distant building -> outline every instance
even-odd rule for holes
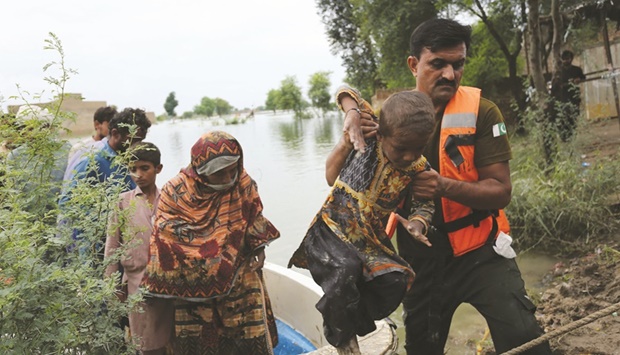
[[[71,136],[86,136],[93,133],[93,116],[96,110],[101,107],[108,106],[107,101],[85,101],[80,93],[66,93],[60,107],[62,111],[74,113],[75,115],[75,121],[70,120],[65,123],[65,127],[71,131]],[[8,105],[8,112],[15,114],[21,105]],[[38,106],[44,108],[52,105],[56,102],[48,102],[46,103],[33,103],[32,105]],[[155,123],[156,119],[154,112],[146,112],[147,116],[152,123]],[[119,111],[123,109],[118,107]]]

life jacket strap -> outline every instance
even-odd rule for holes
[[[446,222],[440,226],[436,227],[440,230],[446,233],[450,233],[462,229],[471,225],[478,227],[481,221],[492,215],[493,216],[497,216],[500,212],[497,210],[476,210],[474,209],[472,213],[463,217],[457,219],[449,222]]]

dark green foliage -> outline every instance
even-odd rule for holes
[[[277,103],[277,107],[283,110],[293,110],[296,116],[299,117],[305,116],[303,114],[304,110],[308,105],[303,98],[302,94],[301,89],[297,84],[295,76],[288,76],[281,81],[281,86],[279,90],[280,94]]]
[[[363,96],[370,98],[377,89],[410,87],[414,85],[414,79],[406,64],[406,60],[409,54],[409,39],[413,29],[426,20],[436,16],[435,1],[427,0],[402,0],[354,1],[332,0],[317,0],[319,12],[327,29],[327,33],[333,52],[341,55],[347,75],[347,82],[361,90]]]
[[[374,47],[369,36],[363,32],[363,19],[366,14],[360,12],[359,8],[352,1],[344,0],[317,0],[317,4],[321,18],[326,27],[326,31],[334,54],[340,54],[343,61],[343,65],[346,69],[347,81],[354,86],[360,89],[364,97],[371,97],[375,90],[383,86],[378,77],[378,62]]]
[[[278,89],[271,89],[268,93],[267,98],[265,104],[265,109],[273,111],[275,115],[277,108],[278,110],[278,104],[281,94],[280,90]]]
[[[403,88],[415,86],[415,80],[406,63],[407,58],[410,54],[410,36],[414,29],[423,22],[436,16],[437,12],[434,3],[437,1],[421,0],[402,0],[398,1],[388,0],[364,1],[362,7],[367,17],[364,25],[377,49],[378,59],[378,76],[387,88]]]
[[[535,111],[523,118],[526,126],[539,129],[531,129],[528,137],[513,137],[513,154],[514,158],[511,162],[513,197],[506,211],[512,227],[512,231],[520,251],[535,247],[539,251],[562,254],[564,255],[582,250],[591,250],[591,246],[617,232],[620,225],[620,217],[617,210],[612,207],[613,197],[620,195],[620,185],[617,180],[620,175],[620,160],[617,156],[599,157],[589,166],[582,166],[579,141],[595,141],[596,137],[587,137],[588,133],[585,129],[577,132],[583,136],[575,141],[565,143],[559,142],[553,157],[553,165],[548,166],[542,145],[543,137],[550,135],[557,135],[557,131],[546,132],[542,129],[551,129],[540,120],[542,113]]]
[[[197,115],[201,115],[209,117],[213,116],[213,115],[215,111],[215,101],[212,99],[208,97],[203,97],[201,100],[200,104],[196,105],[194,108],[194,113]]]
[[[312,75],[309,80],[309,85],[308,96],[310,100],[310,104],[315,108],[319,110],[324,114],[328,111],[333,110],[336,106],[331,102],[332,96],[329,91],[331,84],[329,78],[330,72],[317,72]]]
[[[233,107],[225,100],[218,97],[214,99],[215,111],[220,118],[222,116],[228,114],[232,111]]]
[[[175,96],[175,92],[171,92],[166,99],[166,100],[164,104],[164,108],[169,117],[176,117],[176,114],[175,109],[178,105],[178,101],[177,101]]]
[[[225,100],[220,98],[216,98],[202,97],[200,104],[194,107],[194,114],[199,115],[210,117],[214,115],[222,116],[228,114],[232,111],[233,107]]]

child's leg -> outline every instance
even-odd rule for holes
[[[315,281],[322,287],[324,294],[316,306],[323,316],[324,322],[324,334],[329,343],[336,347],[346,345],[356,334],[356,329],[359,324],[360,302],[360,295],[357,284],[362,278],[362,262],[353,250],[331,232],[329,228],[320,221],[317,221],[306,237],[305,242],[306,255],[309,269]],[[371,326],[375,326],[373,321]]]

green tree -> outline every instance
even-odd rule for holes
[[[505,79],[508,74],[508,65],[496,42],[491,36],[483,23],[479,22],[472,26],[472,44],[468,54],[466,68],[463,75],[462,84],[479,87],[486,94],[485,96],[495,101],[498,98],[493,95],[502,95],[508,90],[505,87]]]
[[[409,38],[414,28],[424,21],[436,16],[435,1],[431,0],[317,0],[319,12],[326,27],[332,51],[340,55],[347,74],[347,81],[359,89],[364,97],[370,98],[378,88],[392,88],[413,86],[415,82],[406,64],[406,59],[409,54]]]
[[[524,35],[523,30],[527,23],[527,9],[526,0],[443,0],[439,3],[444,9],[451,6],[456,8],[457,11],[464,11],[479,18],[486,27],[489,33],[496,42],[508,65],[508,87],[520,111],[524,110],[526,106],[526,100],[524,92],[522,88],[522,81],[519,75],[519,63],[523,40]]]
[[[378,58],[378,76],[386,88],[401,88],[414,86],[415,80],[406,63],[406,59],[410,54],[410,36],[414,29],[423,22],[436,16],[437,12],[435,5],[436,1],[424,0],[386,0],[358,1],[365,14],[363,25],[364,32],[368,33],[372,41],[375,45]]]
[[[378,76],[378,57],[368,33],[363,32],[362,23],[366,15],[356,6],[357,2],[345,0],[317,0],[319,13],[326,28],[332,52],[341,56],[346,72],[346,81],[355,86],[362,92],[363,96],[368,97],[372,96],[377,88],[384,87]]]
[[[200,115],[209,117],[213,116],[214,113],[216,108],[215,100],[205,96],[201,99],[200,104],[195,106],[194,108],[194,112],[196,115]]]
[[[181,118],[186,119],[192,118],[194,116],[194,112],[192,111],[188,111],[184,112],[181,116]]]
[[[212,101],[214,101],[215,111],[216,114],[221,117],[222,116],[228,114],[232,111],[233,107],[225,100],[220,98],[216,98]]]
[[[176,117],[175,109],[178,105],[178,101],[177,101],[175,96],[175,92],[171,92],[166,99],[165,103],[164,104],[164,108],[169,117]]]
[[[301,88],[297,84],[295,76],[288,76],[283,80],[281,82],[281,86],[279,90],[281,94],[279,98],[277,106],[281,109],[286,110],[293,110],[296,117],[303,117],[303,111],[307,104],[304,100],[302,96]]]
[[[331,101],[331,96],[329,90],[331,83],[329,77],[331,72],[322,71],[313,74],[309,80],[309,85],[308,96],[310,100],[310,104],[315,108],[320,110],[323,114],[328,111],[333,109],[335,107]]]
[[[278,103],[280,99],[281,93],[279,89],[272,89],[267,93],[267,98],[265,104],[265,109],[270,110],[272,110],[275,114],[277,109],[279,108]]]

